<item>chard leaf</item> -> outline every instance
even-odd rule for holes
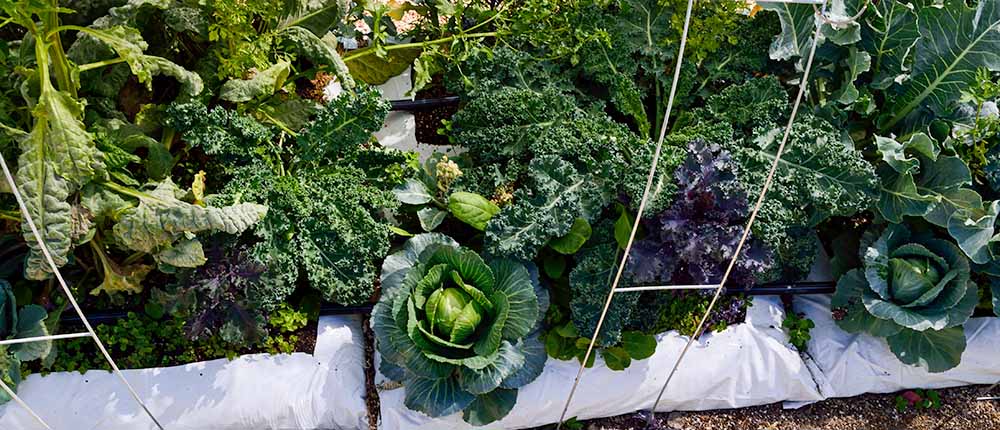
[[[315,34],[320,35],[324,34],[343,20],[350,7],[350,2],[343,0],[283,0],[283,17],[277,28],[282,29],[296,26],[304,28]]]
[[[120,26],[115,26],[105,29],[88,29],[80,33],[82,37],[92,37],[102,42],[112,49],[123,59],[127,62],[132,72],[148,89],[152,89],[152,76],[163,75],[173,77],[181,84],[183,94],[187,97],[193,97],[201,93],[204,87],[203,82],[200,76],[164,58],[143,54],[148,47],[138,30],[130,27]]]
[[[311,61],[317,65],[324,65],[328,67],[346,90],[354,87],[355,83],[346,64],[333,46],[309,30],[300,26],[292,26],[281,30],[278,34],[286,43],[288,49]]]
[[[252,78],[246,80],[238,79],[233,79],[224,83],[220,89],[219,98],[223,100],[239,103],[246,102],[262,97],[266,97],[275,93],[283,87],[288,76],[291,70],[291,64],[286,61],[280,61],[269,68],[255,74]]]
[[[959,98],[962,91],[974,82],[977,69],[984,68],[994,72],[1000,69],[1000,1],[986,0],[978,2],[975,8],[969,8],[964,0],[945,0],[941,7],[921,7],[918,14],[920,36],[913,48],[914,58],[911,76],[903,85],[898,96],[888,102],[884,110],[887,114],[878,122],[882,131],[891,129],[912,113],[925,108],[937,113],[943,113]]]
[[[168,179],[157,185],[155,189],[140,198],[140,204],[135,208],[126,210],[118,224],[113,227],[114,238],[121,244],[131,250],[154,254],[170,248],[173,243],[188,234],[204,232],[224,232],[230,234],[239,234],[262,219],[267,211],[267,207],[250,203],[243,203],[226,207],[203,207],[183,202],[175,196],[181,191],[173,182]],[[175,250],[163,256],[178,257]]]
[[[17,180],[28,211],[39,231],[57,266],[65,265],[71,247],[71,206],[67,201],[70,195],[93,178],[98,170],[104,170],[92,135],[86,130],[82,121],[83,105],[67,94],[56,90],[47,78],[40,80],[40,95],[32,113],[36,122],[28,135],[19,135],[21,153],[18,160]],[[34,280],[48,279],[51,272],[26,221],[21,227],[26,242],[31,250],[25,264],[25,277]]]

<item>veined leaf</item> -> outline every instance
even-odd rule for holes
[[[764,10],[774,11],[779,16],[782,32],[774,40],[770,48],[770,58],[779,61],[787,60],[807,55],[815,30],[814,9],[808,5],[780,2],[767,2],[759,4]]]
[[[228,81],[222,85],[219,95],[220,99],[238,103],[250,101],[260,97],[264,97],[269,96],[281,89],[289,75],[291,68],[290,62],[285,61],[281,61],[265,70],[258,73],[248,80],[234,79]]]
[[[497,205],[478,194],[465,192],[457,192],[452,194],[449,198],[448,208],[455,217],[476,229],[481,231],[485,230],[490,219],[498,213],[500,209]]]
[[[296,26],[305,28],[314,34],[321,35],[325,34],[334,26],[341,22],[349,10],[350,2],[343,0],[283,0],[283,11],[284,16],[277,28],[282,29]]]
[[[942,372],[957,366],[966,347],[966,340],[962,327],[954,327],[941,330],[935,330],[917,331],[905,328],[899,333],[887,338],[890,348],[901,361],[907,364],[918,365],[933,373]]]
[[[173,243],[187,234],[209,231],[239,234],[262,219],[267,211],[267,207],[250,203],[244,203],[221,208],[196,206],[177,199],[176,194],[179,190],[173,182],[167,179],[143,197],[136,208],[125,211],[120,220],[113,229],[115,239],[122,245],[131,250],[154,254],[163,251],[168,251]]]
[[[164,58],[143,54],[148,47],[138,30],[128,27],[116,26],[105,29],[89,29],[81,32],[81,37],[92,37],[102,42],[111,48],[123,59],[127,62],[133,74],[150,89],[152,88],[152,77],[158,75],[172,76],[182,84],[182,92],[188,97],[192,97],[200,93],[203,89],[203,82],[198,74],[191,72]]]
[[[875,74],[871,85],[878,89],[885,89],[891,86],[894,81],[907,74],[906,67],[904,61],[911,48],[920,36],[916,24],[917,14],[911,4],[893,0],[876,2],[869,6],[872,10],[865,20],[861,42],[865,49],[872,57],[872,70]]]
[[[899,96],[886,105],[885,111],[889,114],[878,125],[883,130],[891,129],[912,113],[921,108],[928,108],[937,113],[944,112],[975,79],[976,71],[981,67],[995,72],[1000,69],[1000,0],[981,0],[975,8],[969,8],[963,0],[946,0],[941,7],[922,7],[918,13],[920,37],[913,48],[914,52],[913,70],[910,78],[901,88]]]
[[[56,90],[47,76],[40,80],[40,94],[32,113],[36,121],[30,134],[19,135],[21,152],[18,162],[17,181],[28,211],[39,231],[57,266],[65,265],[71,246],[71,207],[67,200],[70,194],[93,178],[96,170],[103,170],[93,136],[86,130],[82,121],[84,106],[67,94]],[[25,266],[25,276],[29,279],[47,279],[51,272],[28,225],[24,223],[21,229],[30,250]]]
[[[363,55],[345,62],[352,76],[371,85],[379,85],[383,84],[393,77],[405,72],[422,52],[423,48],[410,48],[390,51],[387,58],[381,58],[376,55]],[[351,53],[358,54],[357,50]]]
[[[347,66],[334,47],[307,29],[299,26],[293,26],[282,30],[279,34],[285,41],[289,49],[308,59],[317,65],[327,65],[345,89],[352,89],[355,84]]]

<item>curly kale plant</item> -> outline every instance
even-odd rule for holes
[[[485,196],[494,195],[498,190],[514,188],[512,203],[501,210],[486,226],[485,247],[489,253],[531,259],[551,240],[568,234],[578,218],[591,224],[619,190],[634,203],[642,194],[648,164],[652,157],[652,146],[609,118],[604,113],[579,108],[573,98],[551,87],[541,91],[507,87],[476,94],[454,117],[449,126],[451,141],[469,149],[472,167],[464,170],[458,184]],[[673,186],[667,173],[658,178],[650,206],[659,207],[672,196]],[[661,160],[661,171],[671,172],[679,160],[669,150]]]
[[[851,333],[866,332],[874,336],[886,338],[891,350],[904,363],[923,367],[931,372],[943,372],[958,365],[966,345],[966,340],[962,326],[971,316],[978,302],[978,288],[970,279],[969,261],[955,245],[947,241],[912,232],[904,225],[891,224],[880,233],[874,230],[867,231],[860,250],[863,268],[852,270],[841,277],[831,304],[838,326]]]
[[[196,105],[180,105],[169,108],[170,123],[176,125],[190,144],[201,148],[208,154],[231,165],[225,175],[229,179],[222,191],[224,199],[235,203],[245,201],[266,204],[270,210],[254,231],[258,242],[247,252],[267,268],[258,281],[267,288],[255,288],[252,301],[267,309],[279,305],[304,278],[328,300],[343,304],[357,304],[367,301],[374,292],[376,261],[389,251],[390,226],[382,218],[381,210],[395,208],[398,204],[390,190],[408,174],[409,156],[399,151],[384,148],[372,141],[372,133],[381,126],[389,107],[375,88],[366,87],[346,92],[328,104],[304,130],[299,130],[289,144],[287,132],[271,139],[269,130],[249,117],[217,108],[208,111]]]
[[[474,425],[485,425],[505,417],[516,403],[518,389],[535,379],[541,372],[547,355],[535,331],[549,302],[533,270],[514,260],[496,259],[486,262],[473,251],[459,247],[453,239],[437,233],[426,233],[411,238],[400,251],[386,258],[382,268],[382,297],[373,310],[372,322],[382,359],[381,372],[392,379],[404,382],[406,407],[437,417],[462,412],[464,420]]]
[[[852,141],[823,120],[803,112],[797,118],[778,165],[773,182],[753,228],[753,235],[773,248],[780,269],[787,278],[799,278],[809,271],[817,250],[817,242],[811,228],[831,216],[850,216],[871,207],[877,197],[878,180],[873,167],[854,146]],[[705,108],[695,111],[690,129],[711,143],[719,144],[731,153],[740,173],[739,182],[748,196],[755,197],[759,194],[775,159],[789,113],[788,95],[775,78],[761,78],[728,88],[708,99]]]
[[[33,304],[24,306],[18,309],[13,290],[10,284],[4,280],[0,280],[0,339],[7,340],[45,336],[49,334],[48,330],[44,322],[48,315],[44,308]],[[21,380],[21,362],[40,359],[50,354],[52,346],[51,340],[26,343],[0,346],[0,378],[12,391],[16,389]],[[10,399],[6,392],[0,391],[0,405]]]

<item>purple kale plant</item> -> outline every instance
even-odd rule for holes
[[[266,268],[250,256],[247,247],[220,241],[209,246],[205,251],[207,263],[197,268],[179,272],[177,282],[163,290],[154,291],[154,296],[166,311],[186,317],[186,333],[192,340],[219,334],[225,341],[235,345],[249,345],[260,341],[266,333],[264,326],[266,319],[263,309],[254,299],[256,292],[262,288],[259,281]]]
[[[628,272],[634,284],[679,285],[706,285],[719,283],[736,249],[749,215],[749,207],[746,195],[738,185],[736,166],[728,152],[715,145],[696,139],[689,144],[687,159],[674,171],[678,190],[674,200],[665,211],[643,220],[646,237],[636,242],[628,263]],[[770,248],[750,236],[727,282],[727,287],[741,289],[754,285],[758,276],[768,272],[775,263]],[[713,323],[722,322],[734,323],[742,319],[746,304],[741,300],[733,300],[716,309],[710,319]],[[646,297],[649,303],[668,301],[664,293],[646,293],[657,297]]]
[[[690,142],[686,160],[675,172],[678,191],[674,201],[666,210],[643,221],[648,235],[637,243],[629,260],[629,272],[636,283],[711,284],[720,282],[724,272],[735,251],[749,215],[749,208],[745,193],[739,188],[734,163],[728,153],[716,145],[709,145],[700,140]],[[744,246],[743,255],[739,258],[727,284],[739,288],[752,285],[757,275],[766,272],[773,264],[773,256],[765,245],[751,237]]]

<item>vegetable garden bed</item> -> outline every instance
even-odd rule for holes
[[[526,428],[560,421],[622,414],[643,408],[697,410],[788,401],[790,405],[867,392],[996,382],[1000,325],[1000,119],[995,102],[1000,95],[1000,0],[922,2],[847,0],[824,6],[731,0],[696,3],[687,33],[684,1],[341,1],[21,0],[0,2],[0,150],[13,182],[0,181],[0,379],[55,427],[156,428],[105,370],[110,365],[62,289],[75,297],[146,408],[167,427]],[[3,406],[0,427],[33,428],[28,411],[14,404]],[[365,315],[374,340],[366,345],[356,312]],[[281,401],[265,403],[257,394],[266,390]]]

